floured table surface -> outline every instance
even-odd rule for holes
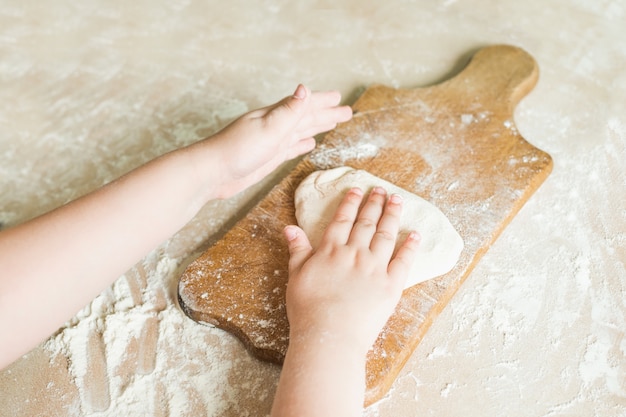
[[[394,313],[379,337],[368,357],[366,403],[372,403],[384,395],[429,327],[497,236],[548,175],[553,165],[550,156],[529,144],[516,129],[513,119],[514,106],[535,86],[538,75],[537,65],[533,58],[521,49],[508,46],[493,46],[480,50],[460,74],[448,81],[432,87],[403,91],[378,85],[368,88],[353,106],[354,118],[327,135],[315,151],[305,159],[241,220],[213,246],[187,267],[179,282],[179,298],[183,309],[193,320],[214,325],[234,333],[259,358],[281,363],[288,345],[288,325],[285,307],[288,251],[281,233],[285,225],[295,223],[293,195],[300,181],[313,171],[346,165],[367,171],[426,199],[441,209],[464,239],[465,247],[455,268],[447,274],[407,289]]]

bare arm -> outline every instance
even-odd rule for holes
[[[286,160],[310,151],[315,146],[314,135],[333,128],[338,123],[348,120],[352,113],[348,107],[338,107],[340,96],[337,92],[312,93],[300,85],[294,94],[271,106],[248,113],[214,136],[151,161],[101,189],[33,220],[0,233],[0,334],[11,336],[0,338],[0,368],[4,367],[40,342],[145,255],[185,225],[207,201],[216,198],[228,198],[260,180]]]
[[[272,411],[272,417],[361,416],[364,400],[366,355],[398,302],[419,241],[419,235],[412,233],[394,256],[393,252],[398,231],[402,202],[398,196],[387,197],[383,189],[375,189],[359,211],[363,193],[356,188],[347,193],[334,218],[326,231],[319,249],[314,252],[302,230],[292,225],[284,229],[290,251],[289,280],[287,292],[287,310],[290,326],[290,341]]]

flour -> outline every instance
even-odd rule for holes
[[[223,389],[215,390],[214,383],[228,379],[233,362],[226,355],[228,350],[219,340],[218,331],[193,322],[183,315],[172,296],[171,282],[175,280],[178,265],[174,260],[156,251],[145,260],[146,267],[139,266],[129,272],[87,306],[69,323],[44,344],[52,357],[63,355],[68,359],[70,372],[79,388],[81,414],[108,416],[129,415],[188,415],[194,397],[201,401],[202,407],[208,415],[219,415],[233,399],[227,383],[222,385]],[[202,360],[206,356],[212,357],[211,366],[205,367]],[[139,287],[141,300],[138,304],[133,288]],[[203,369],[199,372],[194,372],[198,367]]]
[[[604,145],[588,149],[585,154],[571,153],[556,156],[557,166],[547,182],[527,204],[490,249],[427,334],[385,398],[365,411],[367,417],[387,415],[458,415],[464,410],[460,405],[469,400],[467,392],[475,392],[484,397],[503,398],[490,400],[498,415],[623,415],[626,408],[626,348],[624,304],[626,297],[625,241],[626,211],[614,210],[615,201],[605,198],[617,183],[626,183],[626,173],[614,156],[626,153],[626,127],[612,118],[607,124],[608,133]],[[494,409],[477,405],[472,415],[494,415]],[[579,204],[581,199],[604,202],[600,206],[588,207]],[[414,399],[414,408],[397,406],[405,397]],[[458,370],[465,367],[476,369],[470,378],[460,374]],[[549,406],[524,405],[524,396]],[[611,170],[617,182],[601,182],[607,174]],[[540,108],[524,115],[531,119]],[[558,370],[551,367],[556,361],[562,364]],[[530,132],[539,136],[545,132]],[[488,362],[488,367],[477,365]],[[514,129],[512,122],[507,128]]]
[[[603,182],[609,170],[620,182],[626,178],[616,155],[624,155],[625,132],[623,123],[614,119],[607,126],[608,143],[605,148],[593,149],[582,156],[558,152],[555,172],[485,256],[448,307],[441,314],[384,399],[366,410],[366,416],[413,415],[416,411],[436,408],[444,415],[447,404],[465,405],[479,395],[502,408],[496,415],[516,415],[529,397],[538,404],[548,404],[552,414],[577,413],[589,403],[614,414],[624,393],[626,342],[622,331],[626,326],[622,312],[626,278],[623,266],[625,218],[614,206],[620,203],[605,199],[611,187]],[[252,377],[235,378],[241,365],[241,352],[233,360],[233,340],[224,332],[192,322],[176,306],[174,286],[179,275],[177,258],[170,254],[176,238],[164,250],[156,251],[92,302],[44,345],[52,360],[60,356],[69,360],[69,372],[80,394],[74,415],[114,416],[121,415],[223,415],[238,409],[242,391],[249,391],[259,400],[271,405],[272,390],[265,387],[276,381],[277,368],[264,368]],[[363,144],[356,139],[345,148],[320,148],[312,157],[317,165],[331,165],[356,157],[376,157],[383,139],[365,138]],[[480,221],[481,227],[491,228],[489,202],[476,207],[457,205],[455,216],[461,224]],[[463,191],[459,181],[453,181],[430,196],[434,202],[449,193]],[[225,211],[214,207],[194,222],[194,226]],[[578,202],[585,197],[607,202],[597,207],[580,206]],[[549,363],[563,363],[558,372],[551,369]],[[190,238],[196,243],[209,231]],[[482,415],[493,415],[490,410],[477,408]],[[469,378],[463,373],[466,369],[477,371]],[[49,392],[56,392],[53,380],[48,385]],[[521,160],[509,161],[513,165],[526,162]],[[411,408],[397,409],[408,402]],[[430,155],[434,164],[440,156]],[[469,238],[467,245],[478,245]],[[261,321],[261,327],[273,325]],[[545,385],[560,388],[546,390]]]
[[[318,146],[309,156],[310,160],[320,169],[327,169],[338,166],[344,165],[347,160],[361,160],[376,157],[381,147],[386,144],[386,139],[379,136],[373,136],[365,131],[360,137],[352,138],[348,138],[338,146],[329,146],[323,143]]]
[[[475,122],[475,119],[473,115],[471,114],[462,114],[461,117],[461,121],[463,125],[469,125],[474,122]]]
[[[624,2],[554,1],[547,8],[544,1],[466,2],[447,0],[444,5],[411,7],[399,0],[375,3],[351,1],[320,14],[304,12],[307,7],[324,6],[319,2],[277,2],[255,9],[237,2],[226,8],[216,2],[137,3],[123,9],[109,2],[9,2],[0,9],[0,126],[0,222],[7,228],[60,205],[173,148],[184,146],[215,131],[244,110],[271,103],[303,80],[315,88],[340,88],[349,103],[364,86],[379,83],[408,89],[433,84],[460,70],[470,52],[483,45],[504,42],[523,46],[537,59],[540,69],[539,83],[517,108],[508,126],[554,157],[554,172],[504,231],[427,333],[382,401],[366,410],[367,417],[410,416],[626,416],[625,382],[626,368],[626,212],[624,208],[626,113],[625,51]],[[202,246],[210,244],[237,211],[248,206],[254,193],[207,208],[164,248],[126,274],[36,352],[0,374],[1,416],[264,416],[268,411],[279,369],[250,358],[241,345],[228,334],[190,321],[176,308],[177,263]],[[388,139],[359,134],[339,152],[322,145],[312,156],[319,168],[332,168],[356,157],[365,160],[378,154]],[[464,223],[489,221],[490,206],[460,206],[445,214]],[[462,133],[498,116],[469,107],[453,121]],[[460,193],[469,182],[455,180],[434,191],[429,200],[438,206],[446,195]],[[434,172],[445,154],[422,154]],[[424,119],[435,127],[443,121],[423,109]],[[451,137],[440,137],[443,152]],[[415,146],[426,132],[415,132]],[[63,359],[70,360],[69,381]],[[510,166],[523,166],[524,161],[516,158]],[[477,245],[466,235],[467,246]]]

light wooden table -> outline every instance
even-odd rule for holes
[[[33,2],[4,1],[0,8],[0,221],[7,228],[96,188],[149,159],[209,135],[246,110],[262,106],[290,93],[299,81],[317,89],[339,89],[348,103],[373,82],[404,88],[424,86],[451,77],[477,48],[498,43],[515,44],[530,52],[540,64],[540,83],[517,107],[514,120],[523,136],[555,158],[553,173],[485,255],[456,296],[437,319],[385,398],[365,411],[368,416],[466,415],[470,416],[615,415],[626,414],[626,269],[626,214],[623,196],[626,186],[626,72],[626,6],[624,2],[512,1],[415,1],[271,2],[252,6],[252,2],[182,1],[167,2],[56,2],[54,6]],[[189,225],[117,281],[57,334],[0,374],[0,415],[89,415],[220,416],[263,415],[269,412],[280,368],[254,360],[230,334],[197,325],[183,316],[175,302],[175,286],[181,269],[220,235],[289,170],[288,165],[261,184],[231,200],[208,204]]]

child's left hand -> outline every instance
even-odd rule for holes
[[[282,163],[312,150],[316,144],[314,136],[320,133],[331,130],[339,123],[347,121],[353,116],[350,106],[338,106],[341,98],[339,92],[312,92],[300,84],[293,94],[270,106],[247,113],[207,140],[196,144],[199,146],[208,145],[212,152],[218,153],[219,169],[221,180],[214,197],[227,198],[258,182],[275,169]],[[202,172],[205,161],[197,159],[198,171]]]

